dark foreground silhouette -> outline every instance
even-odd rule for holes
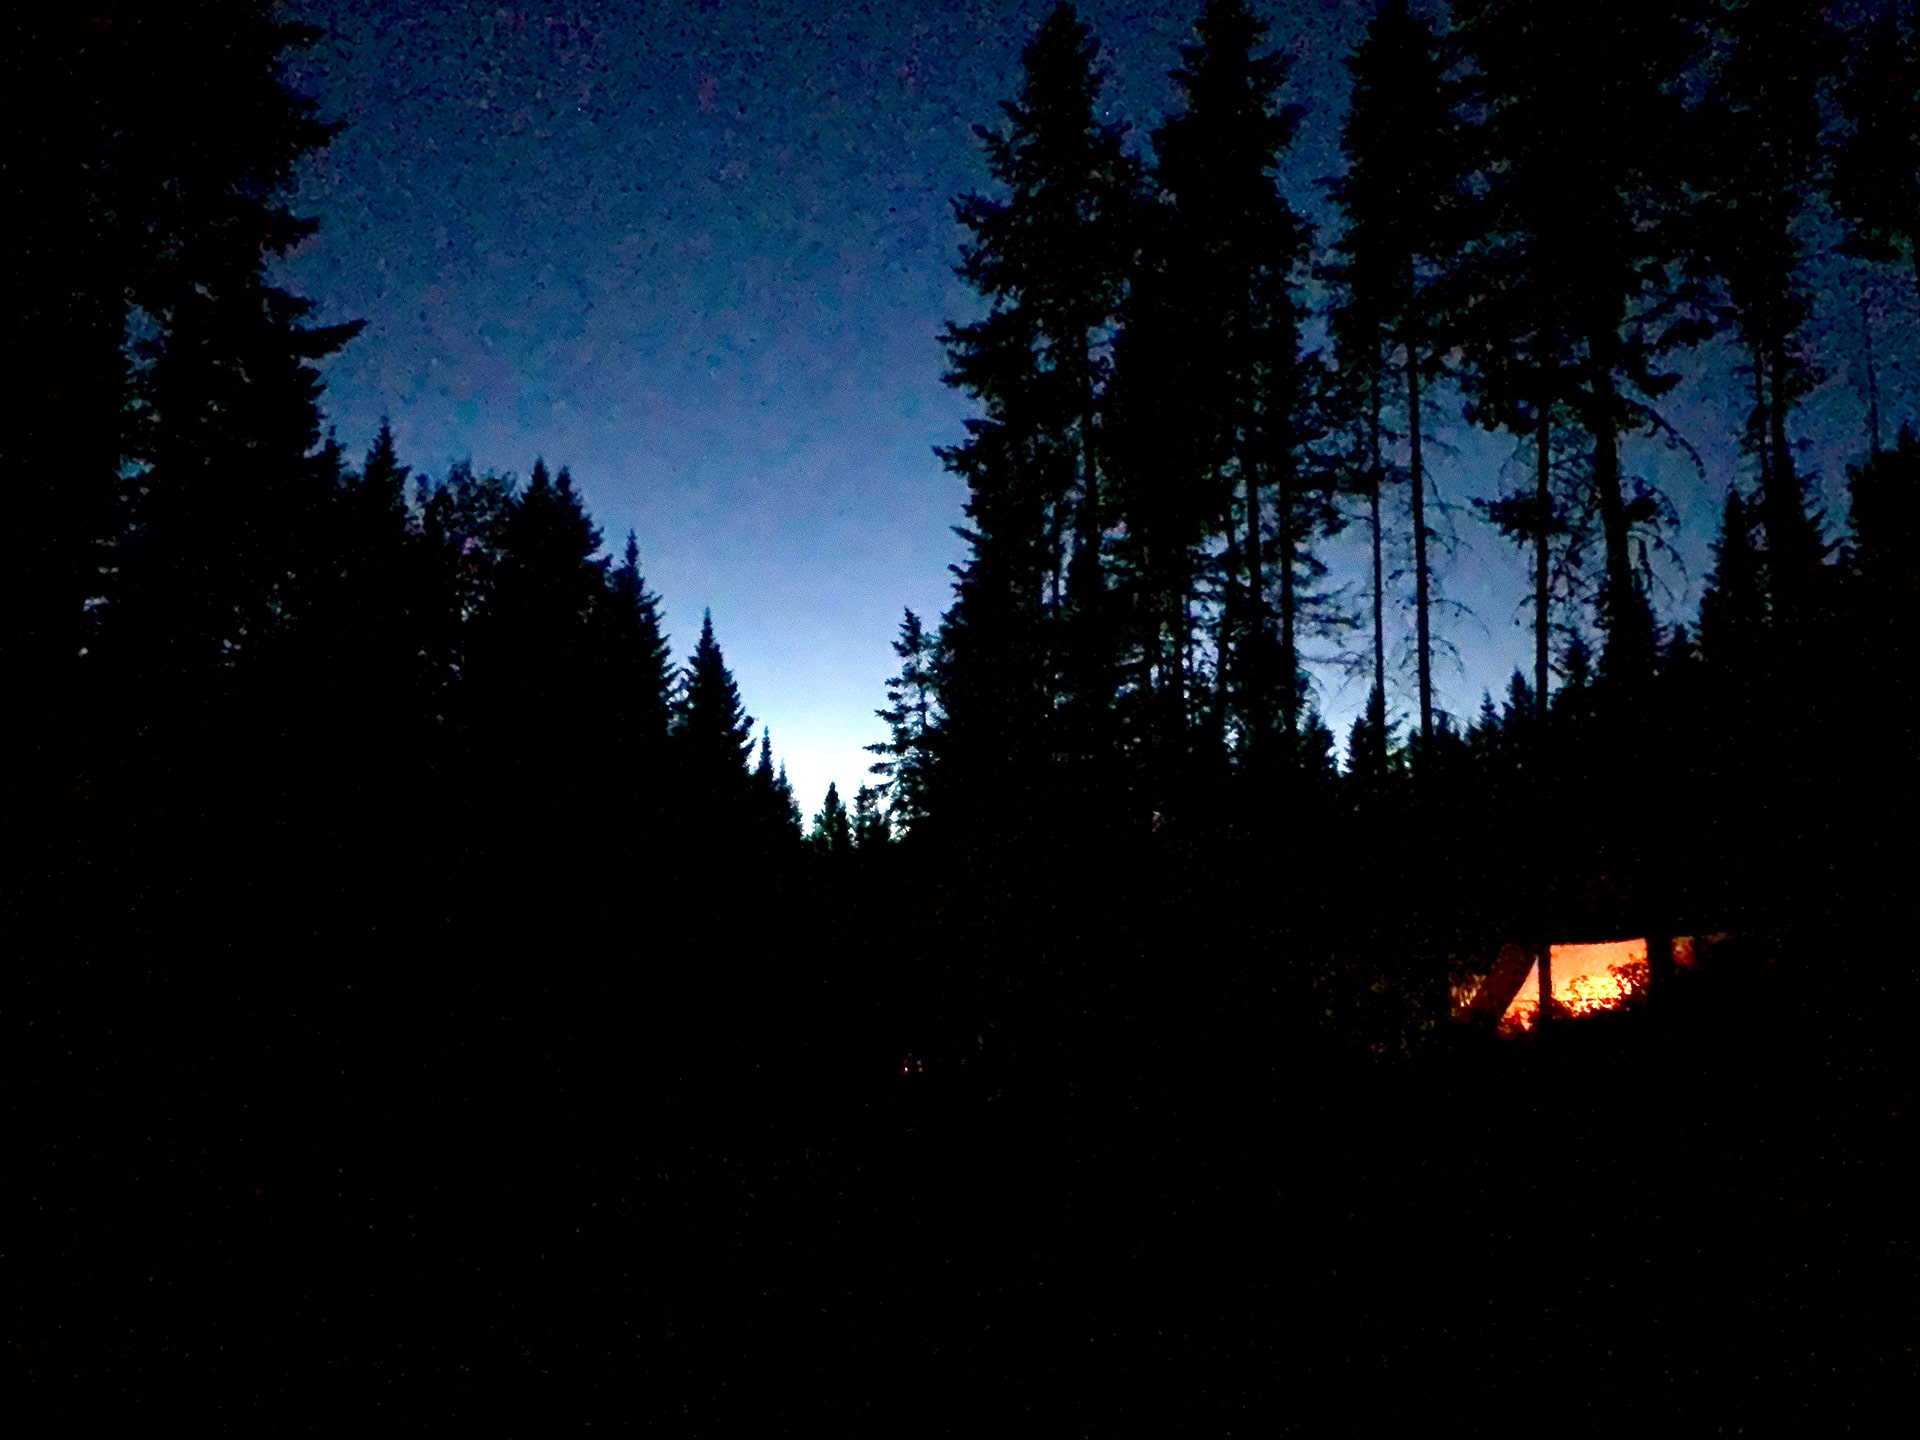
[[[1099,115],[1092,39],[1065,5],[1039,27],[986,167],[1003,195],[962,201],[963,272],[989,313],[947,334],[953,378],[983,409],[944,459],[969,482],[969,556],[938,628],[904,617],[873,788],[828,797],[811,833],[706,621],[678,667],[631,536],[615,563],[567,471],[410,477],[385,429],[357,469],[321,431],[317,362],[352,336],[268,281],[265,263],[312,230],[274,198],[329,129],[279,81],[279,56],[312,36],[241,0],[23,13],[9,33],[4,310],[25,369],[0,428],[0,825],[1,1352],[8,1410],[38,1431],[541,1432],[590,1424],[672,1434],[1443,1432],[1881,1433],[1914,1395],[1910,869],[1920,441],[1881,442],[1877,391],[1843,526],[1813,505],[1787,426],[1811,381],[1798,218],[1819,183],[1861,264],[1909,261],[1912,28],[1877,8],[1843,63],[1814,7],[1731,7],[1711,25],[1475,0],[1447,37],[1388,2],[1356,59],[1332,363],[1300,352],[1306,233],[1273,184],[1294,127],[1263,27],[1232,0],[1206,6],[1151,173]],[[1421,422],[1437,386],[1533,447],[1535,487],[1483,506],[1535,558],[1535,671],[1464,727],[1435,711]],[[1660,360],[1719,325],[1750,359],[1749,484],[1730,490],[1697,626],[1656,622],[1644,559],[1660,498],[1622,473],[1621,438],[1654,424]],[[1638,1004],[1506,1041],[1447,1015],[1505,946],[1647,938],[1650,980]],[[1339,766],[1309,699],[1298,645],[1328,613],[1312,551],[1353,500],[1371,529],[1375,692]],[[1401,745],[1386,709],[1381,524],[1399,424],[1406,441],[1419,701]],[[1663,962],[1673,936],[1729,935],[1686,974]],[[22,106],[44,72],[85,103]],[[1816,165],[1820,94],[1837,116],[1831,166]]]
[[[1794,944],[1732,944],[1638,1010],[1557,1024],[1541,1042],[1449,1030],[1393,1058],[1362,1052],[1309,1021],[1283,961],[1261,986],[1203,984],[1224,958],[1166,924],[1150,926],[1100,984],[1000,989],[959,968],[938,920],[907,905],[742,904],[727,887],[696,888],[698,907],[654,906],[643,929],[590,902],[566,914],[505,878],[490,916],[423,903],[345,913],[300,882],[246,910],[239,881],[204,879],[179,907],[135,934],[81,905],[54,949],[17,951],[8,1011],[10,1391],[49,1421],[83,1428],[106,1413],[190,1415],[202,1427],[331,1433],[347,1427],[517,1430],[588,1421],[668,1433],[971,1432],[1028,1418],[1074,1431],[1366,1433],[1435,1421],[1475,1434],[1537,1426],[1610,1434],[1631,1423],[1814,1433],[1867,1425],[1911,1391],[1913,1262],[1903,1199],[1914,1091],[1907,980],[1886,980],[1892,903]],[[414,889],[421,877],[396,853],[390,883]]]

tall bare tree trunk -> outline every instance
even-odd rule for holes
[[[1383,472],[1381,452],[1379,376],[1377,370],[1369,376],[1370,481],[1369,491],[1372,586],[1374,685],[1381,704],[1379,720],[1384,721],[1385,687],[1383,592],[1382,500]],[[1377,759],[1385,760],[1386,737],[1383,722],[1376,737]]]
[[[1259,512],[1258,465],[1247,465],[1246,470],[1246,514],[1248,569],[1248,609],[1245,624],[1247,640],[1256,662],[1249,677],[1255,682],[1250,688],[1250,717],[1256,746],[1264,747],[1267,729],[1266,696],[1258,674],[1259,665],[1264,659],[1264,600]]]
[[[1763,496],[1769,515],[1769,548],[1776,557],[1775,592],[1791,618],[1800,611],[1806,577],[1803,569],[1809,560],[1804,505],[1786,431],[1786,402],[1783,392],[1785,366],[1784,341],[1776,334],[1771,344],[1770,380],[1771,398],[1768,413],[1768,444],[1772,455],[1768,493]]]
[[[1607,630],[1607,657],[1617,678],[1621,670],[1639,679],[1651,660],[1651,635],[1641,613],[1634,582],[1630,546],[1630,524],[1622,491],[1613,356],[1616,343],[1610,326],[1595,334],[1591,342],[1590,389],[1584,418],[1593,446],[1592,481],[1600,516],[1605,552],[1605,603]]]
[[[1215,680],[1215,700],[1223,735],[1231,708],[1231,689],[1242,680],[1242,666],[1236,638],[1239,634],[1242,604],[1240,587],[1236,581],[1240,570],[1239,529],[1233,522],[1234,498],[1228,495],[1224,514],[1226,543],[1225,574],[1217,648],[1218,658]]]
[[[1770,485],[1772,452],[1766,429],[1766,414],[1768,406],[1768,389],[1765,357],[1757,345],[1752,352],[1755,411],[1759,415],[1760,439],[1755,448],[1760,470],[1761,494],[1765,495]]]
[[[1083,398],[1084,409],[1081,422],[1082,440],[1082,502],[1081,543],[1089,549],[1096,567],[1099,563],[1102,528],[1100,516],[1097,472],[1093,436],[1094,425],[1093,400],[1090,383]]]
[[[1860,295],[1861,321],[1864,341],[1870,454],[1877,457],[1882,449],[1877,375],[1873,346],[1873,333],[1866,288],[1863,282]]]
[[[1298,664],[1296,639],[1295,542],[1293,531],[1293,477],[1290,458],[1282,456],[1276,468],[1278,521],[1276,555],[1280,584],[1280,664],[1285,723],[1290,736],[1298,733]]]
[[[1550,618],[1549,614],[1550,524],[1552,513],[1550,486],[1551,413],[1549,404],[1541,404],[1537,422],[1537,447],[1535,565],[1535,701],[1537,718],[1543,728],[1547,717],[1550,653]]]
[[[1421,415],[1420,366],[1416,344],[1410,333],[1406,340],[1406,366],[1409,408],[1410,479],[1415,553],[1416,588],[1417,666],[1421,733],[1423,747],[1431,746],[1433,725],[1430,618],[1430,582],[1427,552]]]
[[[1535,716],[1534,753],[1543,765],[1546,759],[1550,645],[1550,587],[1549,583],[1551,496],[1551,404],[1541,402],[1537,419],[1535,573]],[[1535,937],[1540,1001],[1538,1025],[1548,1025],[1551,1013],[1552,969],[1551,936],[1545,933],[1548,917],[1542,912],[1535,921],[1541,932]],[[1543,802],[1538,824],[1544,841],[1548,824]],[[1544,771],[1536,775],[1536,789],[1548,780]]]

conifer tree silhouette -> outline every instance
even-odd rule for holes
[[[1777,617],[1784,621],[1801,617],[1824,548],[1789,443],[1788,421],[1792,410],[1819,379],[1805,335],[1810,305],[1796,225],[1822,163],[1820,87],[1838,62],[1837,34],[1824,7],[1811,0],[1726,0],[1717,13],[1724,40],[1707,107],[1713,152],[1705,250],[1727,286],[1739,335],[1747,350],[1757,396],[1746,440],[1760,460],[1760,504]]]
[[[673,734],[695,803],[710,807],[716,816],[736,817],[745,793],[753,720],[742,707],[737,685],[714,636],[711,612],[704,612],[700,637],[684,669],[682,693],[677,705]]]
[[[1055,763],[1098,753],[1111,694],[1107,649],[1104,467],[1098,418],[1107,370],[1106,338],[1120,298],[1126,259],[1123,225],[1137,181],[1116,129],[1095,117],[1101,79],[1092,38],[1064,2],[1051,12],[1023,53],[1024,79],[1019,100],[1003,104],[1005,127],[979,130],[991,175],[1005,198],[969,195],[956,202],[956,214],[969,233],[958,272],[992,307],[984,319],[947,328],[948,382],[979,400],[985,414],[967,422],[968,440],[939,452],[947,467],[966,480],[969,558],[957,571],[955,602],[942,628],[943,698],[950,735],[947,764],[986,767],[975,780],[951,776],[957,805],[984,794],[983,776],[1044,807],[1040,793],[1064,780]]]
[[[571,683],[561,672],[579,663],[592,636],[596,607],[606,589],[607,557],[597,555],[602,537],[583,508],[566,469],[553,477],[542,460],[536,460],[527,488],[513,498],[502,532],[498,568],[495,578],[494,623],[512,683],[533,685],[535,704],[545,699],[548,686]]]
[[[908,831],[927,814],[937,750],[939,710],[939,678],[935,639],[925,631],[919,616],[907,608],[893,650],[901,662],[901,671],[886,683],[887,707],[874,713],[889,726],[889,740],[869,744],[865,750],[879,757],[869,767],[869,772],[880,779],[874,794],[886,802],[886,820],[890,833]]]
[[[870,856],[879,848],[889,843],[892,838],[891,828],[886,814],[881,807],[879,794],[873,786],[862,785],[857,790],[852,822],[853,843],[857,852]]]
[[[32,353],[0,429],[0,458],[17,478],[11,521],[0,543],[0,662],[23,697],[2,720],[30,750],[70,743],[80,671],[134,645],[128,632],[101,644],[100,601],[121,599],[123,584],[158,589],[174,610],[164,629],[184,639],[161,668],[231,661],[230,645],[256,652],[290,606],[286,529],[319,501],[333,477],[326,459],[309,456],[317,440],[312,361],[343,344],[357,326],[316,329],[303,323],[310,307],[265,280],[263,265],[315,228],[284,204],[294,165],[333,133],[279,74],[284,52],[311,44],[318,33],[247,0],[204,0],[165,8],[115,2],[70,12],[40,6],[12,18],[5,48],[7,197],[0,303],[19,354]],[[180,554],[181,584],[169,586],[139,554],[113,549],[129,527],[125,501],[161,490],[137,524],[157,523],[185,487],[220,520],[251,578],[228,583],[206,569],[211,543]],[[47,76],[59,75],[62,105],[39,103]],[[57,780],[65,759],[15,768]],[[220,441],[219,459],[194,453],[188,437]],[[214,405],[227,407],[217,435],[203,424]],[[133,367],[124,354],[130,331],[141,339]],[[168,394],[169,410],[153,404],[156,387]]]
[[[852,855],[854,846],[854,832],[845,806],[839,796],[836,784],[830,783],[824,799],[822,808],[815,816],[809,842],[820,856],[834,863],[842,862]]]
[[[1444,275],[1461,242],[1465,177],[1456,86],[1448,79],[1448,60],[1429,23],[1410,14],[1404,0],[1384,0],[1348,63],[1354,80],[1352,104],[1341,140],[1348,170],[1329,187],[1347,222],[1334,272],[1343,292],[1335,329],[1345,335],[1348,366],[1369,409],[1368,449],[1378,446],[1380,391],[1396,387],[1405,398],[1408,485],[1412,508],[1419,727],[1422,743],[1431,744],[1433,720],[1431,609],[1424,453],[1424,387],[1451,346],[1445,318]],[[1378,547],[1378,484],[1384,468],[1377,453],[1371,457],[1371,508]],[[1376,657],[1376,686],[1384,689],[1383,668]],[[1390,368],[1398,383],[1384,382]],[[1379,584],[1376,562],[1376,616]]]
[[[1920,26],[1909,3],[1903,8],[1899,0],[1880,0],[1850,38],[1840,95],[1841,135],[1832,165],[1830,190],[1836,207],[1849,226],[1849,249],[1869,259],[1896,261],[1903,247],[1920,291],[1920,163]]]
[[[405,485],[411,470],[399,460],[390,426],[384,420],[358,472],[343,471],[325,523],[305,536],[305,543],[320,550],[328,574],[300,645],[308,704],[337,707],[340,727],[369,742],[385,724],[416,738],[423,707],[425,618],[433,606],[425,587],[428,569],[408,510]],[[337,743],[356,743],[343,733]],[[363,753],[362,771],[372,763]]]
[[[1761,654],[1768,615],[1763,561],[1754,544],[1752,512],[1737,488],[1729,487],[1724,504],[1720,532],[1714,547],[1715,565],[1703,594],[1699,620],[1699,647],[1706,662],[1751,692]]]
[[[1279,192],[1277,170],[1298,126],[1299,110],[1280,100],[1288,66],[1264,46],[1266,27],[1238,0],[1211,0],[1174,74],[1186,102],[1154,135],[1162,215],[1155,226],[1156,260],[1143,269],[1131,318],[1145,327],[1154,352],[1133,350],[1150,368],[1168,348],[1180,354],[1162,362],[1180,430],[1172,439],[1184,463],[1140,475],[1135,503],[1151,517],[1180,507],[1137,492],[1159,487],[1199,489],[1204,533],[1224,537],[1223,602],[1216,644],[1222,708],[1250,760],[1271,743],[1271,730],[1298,731],[1299,582],[1314,535],[1332,522],[1326,499],[1309,484],[1301,461],[1305,374],[1299,353],[1299,315],[1294,289],[1310,241],[1310,230]],[[1268,575],[1277,585],[1277,614],[1269,615]],[[1170,539],[1176,558],[1183,543],[1178,522]]]
[[[1627,683],[1650,672],[1654,656],[1652,618],[1636,565],[1633,528],[1654,518],[1658,504],[1644,489],[1628,495],[1621,464],[1620,437],[1655,423],[1652,405],[1678,378],[1658,368],[1661,356],[1708,333],[1699,289],[1679,265],[1692,244],[1690,197],[1701,169],[1700,131],[1682,93],[1699,45],[1687,18],[1655,0],[1604,10],[1542,7],[1517,0],[1465,0],[1456,10],[1474,68],[1475,150],[1485,186],[1466,297],[1474,312],[1469,340],[1488,414],[1546,424],[1556,401],[1568,404],[1592,442],[1590,485],[1606,552],[1599,611],[1607,632],[1602,668]]]
[[[660,597],[648,588],[642,574],[636,535],[629,531],[620,565],[610,572],[605,647],[618,741],[657,758],[669,728],[673,679],[671,653],[660,610]]]

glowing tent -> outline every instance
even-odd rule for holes
[[[1549,946],[1552,998],[1556,1014],[1589,1014],[1623,1006],[1645,987],[1648,975],[1647,940],[1640,938],[1594,943]],[[1456,1007],[1456,1018],[1497,1025],[1503,1034],[1531,1028],[1538,1016],[1540,986],[1535,947],[1510,944],[1501,948],[1489,973]],[[1696,945],[1691,937],[1676,937],[1671,944],[1676,968],[1690,968],[1694,962]]]

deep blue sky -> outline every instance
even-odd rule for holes
[[[959,238],[950,199],[986,182],[972,130],[1018,89],[1018,51],[1053,0],[962,4],[909,1],[841,10],[814,3],[436,3],[426,0],[296,0],[286,10],[326,32],[291,73],[346,130],[303,170],[298,201],[323,227],[285,266],[292,286],[319,302],[323,319],[365,318],[366,331],[327,367],[328,411],[343,443],[358,453],[389,414],[404,459],[437,475],[455,458],[525,475],[536,456],[570,467],[612,549],[635,529],[649,583],[662,594],[677,656],[690,651],[705,606],[753,715],[769,726],[809,815],[832,779],[849,795],[863,778],[903,605],[934,621],[947,605],[964,491],[932,454],[960,437],[969,405],[942,385],[941,326],[974,313],[974,300],[952,275]],[[1442,705],[1465,716],[1527,656],[1523,560],[1465,513],[1442,586],[1470,611],[1435,622],[1459,650],[1436,673]],[[1703,356],[1671,416],[1702,452],[1708,475],[1650,445],[1629,456],[1668,489],[1682,517],[1665,609],[1690,619],[1710,563],[1704,550],[1735,462],[1724,440],[1739,423],[1720,360]],[[1285,182],[1296,203],[1326,221],[1316,182],[1335,171],[1345,56],[1368,7],[1313,0],[1263,6],[1276,46],[1296,56],[1294,96],[1310,109]],[[1200,3],[1116,3],[1079,7],[1104,46],[1113,114],[1144,136],[1173,97],[1166,77]],[[1841,516],[1841,463],[1860,449],[1860,406],[1850,382],[1859,329],[1850,304],[1822,315],[1832,377],[1801,428]],[[1451,426],[1443,436],[1434,481],[1447,500],[1492,493],[1510,446]],[[1883,356],[1914,353],[1911,284],[1892,274],[1879,280]],[[1361,687],[1323,666],[1320,702],[1339,730],[1363,701]],[[1915,374],[1887,368],[1882,406],[1891,417],[1914,414]],[[1335,579],[1364,580],[1358,544],[1334,542]]]

